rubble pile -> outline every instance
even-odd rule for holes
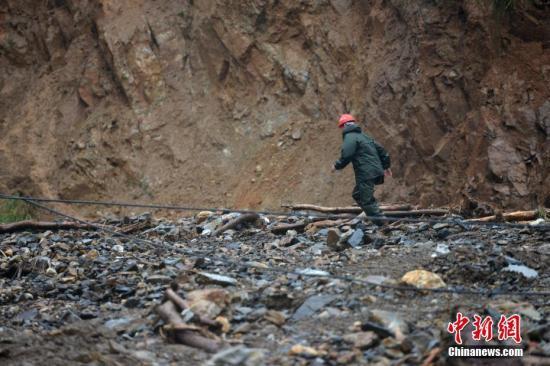
[[[31,231],[0,234],[0,362],[4,365],[35,364],[114,364],[164,365],[168,364],[249,365],[282,364],[286,365],[391,364],[445,364],[452,339],[446,328],[458,312],[499,318],[500,314],[520,314],[522,343],[526,356],[519,361],[528,364],[544,364],[550,356],[550,309],[548,296],[506,295],[483,296],[459,292],[463,289],[513,291],[547,291],[550,286],[550,232],[529,228],[477,226],[460,223],[395,222],[379,228],[357,219],[315,220],[309,217],[207,212],[201,212],[194,216],[173,221],[144,215],[101,222],[135,238],[116,236],[94,229]],[[442,293],[429,290],[453,288],[458,293]]]

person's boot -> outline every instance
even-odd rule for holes
[[[385,221],[374,218],[371,218],[371,222],[375,225],[379,227],[383,226],[385,223]],[[377,215],[375,216],[379,216],[381,215]]]
[[[373,204],[375,205],[367,205],[364,209],[365,214],[366,214],[371,222],[375,225],[379,227],[384,225],[385,222],[382,220],[377,220],[376,218],[377,216],[381,216],[381,212],[377,204]]]

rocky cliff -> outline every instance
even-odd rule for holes
[[[386,201],[409,201],[425,205],[458,204],[471,209],[483,201],[496,206],[526,208],[550,203],[550,2],[541,0],[515,1],[512,9],[494,10],[499,1],[312,0],[308,1],[251,0],[236,2],[216,0],[0,0],[0,191],[70,198],[103,198],[242,207],[274,207],[294,201],[329,204],[351,203],[352,171],[334,175],[329,169],[339,152],[340,134],[335,125],[339,113],[353,112],[366,124],[366,130],[387,147],[393,158],[394,179],[383,186],[378,195]]]

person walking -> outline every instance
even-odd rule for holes
[[[390,157],[386,150],[371,137],[363,132],[353,116],[349,114],[344,114],[339,118],[338,127],[342,129],[343,141],[340,158],[333,164],[333,170],[342,170],[351,162],[354,169],[356,184],[353,191],[352,196],[367,216],[372,217],[380,216],[381,214],[378,204],[374,196],[374,191],[375,185],[383,184],[385,176],[392,176]],[[372,222],[377,225],[382,225],[381,220],[371,219]]]

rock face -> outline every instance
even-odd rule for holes
[[[334,123],[341,112],[352,112],[366,125],[366,129],[391,152],[395,178],[380,188],[380,198],[426,204],[444,204],[466,198],[508,207],[523,207],[550,202],[549,89],[550,68],[548,4],[538,1],[519,3],[513,10],[497,15],[490,6],[476,0],[444,2],[372,1],[220,1],[69,0],[40,2],[5,0],[0,9],[0,191],[79,198],[155,199],[193,204],[259,207],[276,207],[283,200],[333,204],[351,202],[352,173],[349,168],[343,176],[330,176],[330,164],[338,156],[341,137]],[[255,169],[258,164],[264,168],[260,175]]]

